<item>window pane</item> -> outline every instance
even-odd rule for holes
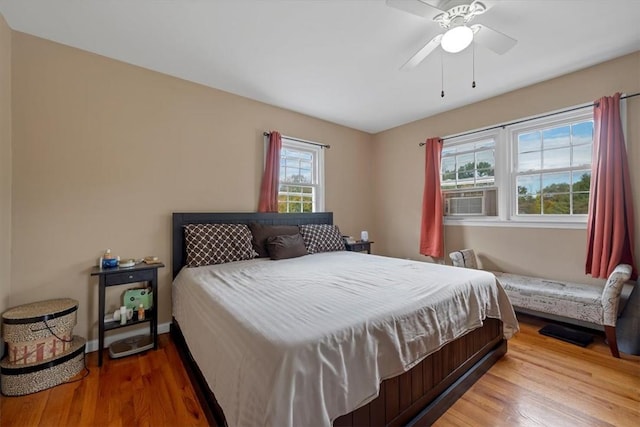
[[[448,180],[455,180],[456,175],[455,158],[451,157],[442,159],[442,164],[441,168],[442,168],[443,181]]]
[[[528,197],[518,196],[518,204],[517,213],[518,215],[539,214],[541,213],[539,198],[533,197]]]
[[[458,179],[461,180],[469,179],[473,179],[474,177],[475,164],[474,153],[469,153],[465,154],[456,156],[456,160],[458,168]]]
[[[540,175],[524,175],[517,178],[517,189],[518,195],[517,214],[541,214],[540,195]]]
[[[588,143],[592,142],[593,138],[593,121],[587,121],[572,125],[572,144],[576,145],[579,144]]]
[[[562,173],[557,173],[543,174],[542,179],[543,193],[569,193],[570,189],[571,172],[564,172]]]
[[[311,171],[309,170],[302,169],[301,168],[299,176],[298,174],[297,176],[299,180],[299,181],[296,182],[311,184],[312,182],[312,178]]]
[[[543,196],[543,214],[552,215],[566,215],[570,214],[570,194],[566,193],[554,194],[549,195],[545,193]]]
[[[543,154],[543,169],[549,169],[569,167],[570,165],[570,146],[565,148],[560,148],[549,150],[545,150]]]
[[[554,128],[543,131],[543,148],[546,150],[550,148],[562,147],[569,146],[571,141],[570,136],[570,132],[571,128],[568,124],[567,126],[565,126]]]
[[[476,173],[477,179],[478,182],[483,181],[485,182],[488,181],[494,182],[494,168],[486,168],[482,169],[477,169]]]
[[[518,171],[523,172],[521,171],[537,170],[541,169],[541,151],[533,152],[518,155]]]
[[[590,192],[590,186],[591,170],[584,170],[582,171],[573,171],[572,176],[573,179],[572,184],[573,188],[571,189],[575,192]]]
[[[585,145],[579,145],[573,147],[573,153],[572,166],[577,166],[590,165],[592,156],[592,144],[587,144]]]
[[[525,153],[533,151],[537,151],[541,150],[541,137],[540,132],[534,132],[527,133],[518,135],[518,153]]]
[[[487,168],[492,168],[495,166],[494,151],[492,150],[483,150],[485,151],[480,151],[476,153],[477,169]]]
[[[584,214],[584,215],[588,214],[589,193],[573,193],[573,214]]]
[[[525,175],[517,177],[517,182],[518,194],[523,195],[534,195],[539,194],[541,190],[540,185],[540,175]]]

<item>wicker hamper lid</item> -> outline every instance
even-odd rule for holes
[[[7,324],[22,324],[54,319],[64,316],[76,310],[78,306],[78,301],[70,298],[61,298],[36,302],[22,305],[11,308],[2,314],[3,321]]]

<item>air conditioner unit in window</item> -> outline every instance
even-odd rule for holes
[[[485,210],[484,206],[485,204],[484,196],[476,196],[474,197],[452,197],[445,200],[445,215],[485,215]]]
[[[450,192],[445,193],[444,215],[448,216],[491,216],[496,215],[496,206],[495,188],[488,190],[473,190]]]

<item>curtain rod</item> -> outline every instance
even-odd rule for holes
[[[318,146],[322,148],[330,149],[331,146],[327,144],[323,144],[310,141],[291,137],[284,135],[280,135],[284,138],[295,141],[307,144]],[[265,136],[270,136],[270,132],[269,132],[264,131],[263,134]]]
[[[515,121],[505,123],[486,128],[455,135],[441,138],[442,141],[449,139],[472,135],[483,132],[502,128],[535,120],[574,111],[599,105],[597,101],[596,102],[576,107],[558,111]],[[640,92],[620,97],[620,100],[634,97],[640,95]],[[418,144],[421,147],[425,145],[425,141]]]

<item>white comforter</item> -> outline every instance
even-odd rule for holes
[[[173,313],[182,330],[188,345],[224,412],[229,426],[329,426],[335,418],[351,411],[376,397],[382,380],[402,373],[445,344],[480,326],[486,317],[503,319],[505,337],[509,338],[518,328],[512,306],[492,273],[350,252],[331,252],[278,261],[259,259],[205,267],[183,269],[173,282]]]

